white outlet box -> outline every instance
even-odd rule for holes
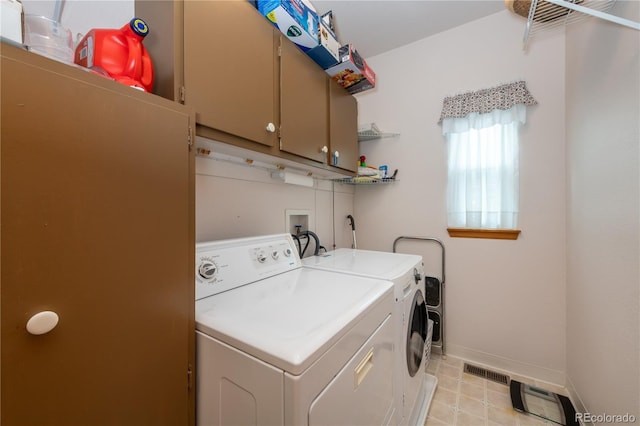
[[[295,235],[299,230],[299,232],[311,230],[313,224],[311,221],[311,210],[305,210],[285,209],[285,232],[287,232]],[[297,226],[301,227],[298,230]]]

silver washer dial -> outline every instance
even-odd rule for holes
[[[203,260],[200,265],[198,269],[198,273],[203,280],[210,282],[214,280],[216,275],[218,271],[218,267],[213,261],[209,260]]]

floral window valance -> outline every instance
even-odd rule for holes
[[[515,105],[521,105],[528,106],[537,104],[537,102],[532,96],[526,88],[525,81],[519,81],[501,85],[493,88],[470,92],[448,97],[443,100],[443,108],[438,123],[442,123],[446,118],[462,118],[472,113],[481,114],[488,114],[496,110],[500,110],[504,111],[512,109]]]

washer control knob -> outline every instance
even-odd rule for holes
[[[290,248],[286,248],[284,251],[284,255],[287,257],[290,257],[292,254],[292,250]]]
[[[267,258],[264,252],[263,251],[259,251],[256,257],[256,258],[259,263],[263,263],[266,262]]]
[[[275,250],[271,252],[271,257],[275,260],[277,260],[279,257],[279,252],[276,250]]]
[[[198,272],[201,277],[208,281],[214,280],[213,279],[217,273],[218,269],[216,264],[212,261],[208,260],[204,260],[200,265],[198,269]]]

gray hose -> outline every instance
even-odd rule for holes
[[[326,248],[320,245],[320,242],[318,237],[314,232],[310,231],[303,231],[297,234],[292,234],[295,240],[297,240],[298,244],[300,259],[303,257],[308,247],[310,239],[309,237],[313,238],[315,243],[314,256],[316,256],[319,254],[319,250],[322,249],[326,251]],[[301,246],[301,238],[306,236],[307,241],[303,249]]]

